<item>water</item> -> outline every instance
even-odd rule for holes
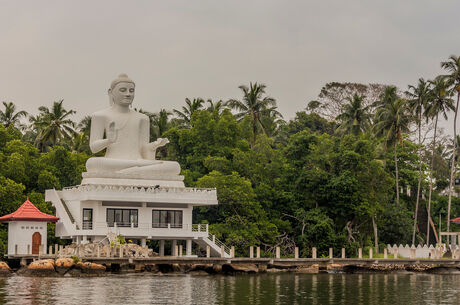
[[[170,275],[157,276],[146,274],[112,275],[106,277],[90,278],[29,278],[16,276],[0,279],[0,304],[144,304],[319,304],[460,304],[460,275],[400,274],[276,274],[225,276]]]

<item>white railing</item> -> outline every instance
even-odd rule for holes
[[[222,242],[213,235],[209,234],[211,235],[208,235],[207,239],[217,245],[219,249],[224,248],[224,252],[228,255],[231,255],[231,250]]]
[[[113,191],[117,192],[146,193],[216,193],[216,188],[200,188],[178,187],[161,187],[129,186],[115,185],[93,184],[89,184],[87,185],[81,185],[65,187],[64,186],[63,190],[70,191]]]
[[[208,232],[208,224],[192,224],[192,232]]]
[[[107,229],[111,228],[118,229],[126,229],[133,228],[131,229],[152,230],[182,230],[190,232],[207,233],[208,231],[208,224],[174,224],[146,223],[124,222],[97,222],[93,223],[83,223],[82,227],[84,230],[99,229]]]

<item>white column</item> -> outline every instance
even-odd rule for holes
[[[173,256],[177,256],[177,253],[175,253],[176,251],[177,242],[176,240],[172,240],[171,243],[171,255]]]
[[[159,243],[159,256],[164,256],[164,250],[165,244],[165,240],[160,240]]]
[[[146,245],[146,238],[142,238],[141,241],[141,247],[143,247],[143,249]]]
[[[186,256],[191,256],[192,254],[192,241],[191,239],[187,239],[186,242]]]

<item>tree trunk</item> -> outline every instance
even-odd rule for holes
[[[421,112],[420,110],[419,117],[419,121],[418,125],[419,137],[418,141],[419,147],[418,146],[419,164],[419,175],[417,191],[416,203],[413,229],[412,242],[413,246],[415,243],[415,237],[417,222],[418,211],[419,205],[420,193],[422,177],[422,166],[421,145]]]
[[[379,252],[378,235],[378,230],[377,225],[375,219],[375,215],[372,216],[372,220],[374,235],[374,240],[375,250],[378,255]]]
[[[451,209],[452,193],[452,186],[454,177],[455,167],[455,161],[457,141],[456,134],[456,125],[458,110],[460,99],[460,92],[459,90],[457,97],[457,102],[455,110],[454,123],[454,141],[452,158],[451,167],[450,179],[449,190],[448,209],[447,222],[447,232],[450,232],[450,213]],[[448,235],[448,243],[450,243],[450,239]]]
[[[398,169],[397,152],[397,141],[396,139],[394,146],[394,153],[395,171],[396,189],[396,207],[399,207],[399,173]]]
[[[433,138],[432,155],[430,169],[430,177],[429,194],[427,216],[428,217],[427,224],[428,222],[427,229],[427,236],[426,243],[428,247],[430,243],[430,236],[429,238],[430,231],[430,227],[431,207],[431,202],[433,186],[432,184],[433,182],[433,175],[434,157],[436,144],[437,128],[438,119],[438,115],[437,113],[435,120],[434,136]]]

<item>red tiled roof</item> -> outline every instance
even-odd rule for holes
[[[458,218],[451,219],[450,222],[456,223],[460,223],[460,217],[456,217]]]
[[[10,214],[0,217],[0,222],[19,221],[35,221],[52,222],[56,222],[60,219],[58,217],[41,212],[36,206],[27,199],[16,211]]]

